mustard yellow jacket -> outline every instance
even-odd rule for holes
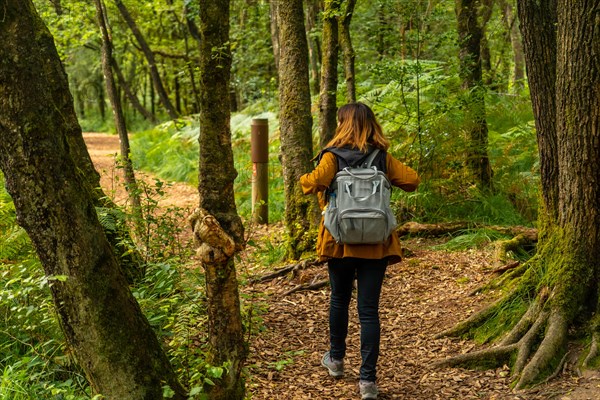
[[[397,233],[394,231],[385,244],[358,244],[348,245],[338,244],[324,226],[324,218],[321,218],[317,241],[317,253],[321,261],[331,258],[337,258],[352,257],[368,259],[381,259],[388,257],[389,265],[401,261],[401,247]],[[324,193],[331,183],[337,171],[338,167],[336,156],[330,152],[326,152],[315,169],[311,172],[300,176],[300,182],[304,194],[312,194],[317,193],[320,207],[324,209],[326,205]],[[387,153],[386,162],[386,173],[391,184],[409,192],[416,190],[420,182],[417,172]]]

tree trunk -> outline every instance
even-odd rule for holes
[[[540,159],[540,174],[542,181],[542,203],[544,207],[541,211],[551,222],[556,221],[558,206],[558,167],[556,133],[556,72],[557,52],[556,29],[557,17],[556,0],[551,0],[539,3],[532,0],[518,0],[518,14],[525,53],[528,82],[530,88],[533,111],[537,135],[537,140]]]
[[[319,66],[321,53],[318,39],[314,32],[317,30],[317,19],[320,12],[319,4],[320,0],[306,0],[306,26],[308,46],[309,54],[312,89],[313,94],[320,93],[320,83],[321,79]]]
[[[315,220],[314,214],[316,209],[314,200],[304,196],[299,183],[299,176],[311,170],[312,146],[312,118],[310,109],[311,103],[309,88],[308,65],[308,52],[304,24],[302,0],[277,0],[279,30],[279,39],[281,46],[279,73],[279,95],[280,109],[279,113],[281,137],[281,155],[285,192],[285,222],[290,238],[289,257],[296,259],[305,251],[311,249],[313,244],[307,235]]]
[[[490,46],[487,37],[486,27],[492,15],[493,9],[493,0],[483,0],[480,8],[481,32],[481,40],[480,47],[481,51],[482,69],[485,76],[485,84],[489,87],[494,83],[495,73],[492,68]]]
[[[102,121],[106,121],[106,106],[104,92],[104,86],[102,81],[96,83],[94,86],[97,90],[98,96],[98,104]]]
[[[447,334],[473,331],[494,319],[493,313],[514,309],[507,304],[529,304],[529,308],[496,347],[442,361],[443,365],[489,365],[491,356],[500,363],[513,360],[512,372],[517,381],[516,390],[538,382],[553,370],[566,351],[569,331],[584,328],[593,339],[587,359],[597,355],[600,326],[598,307],[600,240],[600,190],[597,167],[600,162],[600,91],[600,65],[597,60],[598,36],[597,24],[600,1],[587,2],[519,0],[518,5],[532,99],[540,147],[543,211],[540,215],[540,234],[537,254],[506,283],[515,289],[507,296],[450,330]]]
[[[356,0],[347,0],[344,13],[339,21],[339,41],[343,56],[344,73],[346,85],[346,99],[347,103],[352,103],[356,102],[355,62],[355,52],[352,43],[350,32],[350,26],[356,2]]]
[[[524,88],[525,74],[525,61],[521,39],[521,35],[519,31],[519,24],[518,19],[513,9],[513,5],[506,0],[502,0],[501,4],[507,31],[509,36],[513,54],[514,67],[512,76],[513,82],[513,91],[518,92]]]
[[[53,282],[50,286],[60,322],[68,344],[86,375],[94,392],[101,393],[108,399],[162,399],[162,386],[170,385],[177,399],[187,398],[155,335],[131,293],[110,245],[97,218],[92,193],[73,156],[69,134],[76,120],[72,98],[68,90],[67,79],[50,34],[37,14],[31,1],[2,0],[3,22],[0,26],[0,35],[3,39],[0,47],[0,90],[4,94],[0,99],[0,164],[17,211],[17,220],[30,236],[46,274]]]
[[[162,105],[164,106],[168,114],[171,119],[176,119],[178,115],[170,100],[166,91],[159,73],[153,53],[128,10],[121,0],[115,0],[115,3],[121,14],[137,41],[148,63],[152,81]]]
[[[227,365],[225,375],[212,386],[205,386],[211,400],[242,400],[244,396],[244,384],[241,374],[247,351],[244,341],[234,257],[234,251],[242,249],[244,229],[241,220],[237,213],[234,198],[234,183],[237,173],[234,167],[231,142],[230,121],[229,84],[231,66],[231,53],[229,45],[229,0],[200,0],[200,85],[201,89],[200,110],[199,209],[191,220],[196,241],[199,245],[198,254],[205,272],[207,295],[207,305],[210,349],[208,361],[210,365],[220,366]],[[219,49],[216,56],[214,49]]]
[[[338,57],[339,47],[338,42],[339,36],[338,19],[341,9],[341,0],[326,0],[323,15],[323,37],[322,42],[323,50],[321,70],[321,78],[319,102],[319,126],[320,146],[322,148],[333,138],[337,124],[337,120],[336,116],[337,108],[336,100],[338,79],[337,78]]]
[[[142,105],[139,100],[135,93],[133,93],[129,84],[125,78],[122,71],[115,58],[111,56],[112,68],[117,76],[119,82],[119,86],[123,89],[125,95],[135,110],[136,110],[147,120],[155,124],[159,123],[155,116]]]
[[[279,71],[280,55],[281,50],[280,50],[279,27],[278,14],[278,10],[277,10],[280,0],[269,0],[270,12],[270,28],[272,45],[276,70]]]
[[[477,22],[477,13],[476,0],[456,0],[456,10],[459,42],[460,73],[462,81],[462,87],[465,92],[465,104],[467,141],[466,164],[473,181],[479,188],[485,191],[492,189],[492,171],[488,156],[488,133],[485,109],[484,89],[482,81],[482,71],[480,49],[482,31]]]
[[[376,40],[376,48],[379,60],[382,60],[387,53],[386,32],[389,31],[389,22],[387,18],[387,12],[385,3],[381,2],[378,7],[376,12],[377,20],[379,27]]]
[[[97,22],[101,33],[102,43],[102,66],[107,94],[111,103],[115,125],[119,137],[120,145],[121,159],[128,196],[135,214],[137,218],[141,218],[141,204],[140,195],[133,168],[132,162],[130,158],[130,148],[128,134],[120,96],[117,94],[117,90],[113,73],[112,66],[115,62],[112,55],[112,42],[108,30],[106,16],[102,0],[94,0]],[[141,223],[138,219],[137,224]]]

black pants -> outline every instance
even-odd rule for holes
[[[360,379],[367,381],[376,381],[376,366],[379,354],[380,337],[379,304],[381,289],[387,265],[387,259],[375,260],[353,258],[329,259],[328,266],[331,290],[329,321],[330,329],[330,356],[335,359],[340,360],[344,359],[346,348],[346,339],[348,332],[348,310],[351,297],[353,280],[356,276],[358,289],[357,302],[358,314],[361,327],[361,352],[362,362],[360,370]]]

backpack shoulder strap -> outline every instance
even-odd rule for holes
[[[350,165],[346,159],[344,157],[344,151],[339,149],[340,148],[333,147],[329,147],[324,149],[319,153],[318,158],[319,163],[321,159],[325,153],[329,152],[335,155],[336,157],[338,169],[337,171],[340,171],[347,167],[351,166]]]
[[[371,167],[373,162],[380,151],[378,148],[375,148],[369,155],[366,159],[363,165],[365,168],[369,168]]]

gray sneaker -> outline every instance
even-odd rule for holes
[[[359,388],[361,396],[361,399],[365,400],[366,399],[377,399],[378,393],[378,388],[375,382],[359,380]]]
[[[328,369],[329,375],[336,378],[340,378],[344,376],[344,371],[343,360],[335,360],[331,358],[329,350],[324,355],[320,364],[324,367]]]

